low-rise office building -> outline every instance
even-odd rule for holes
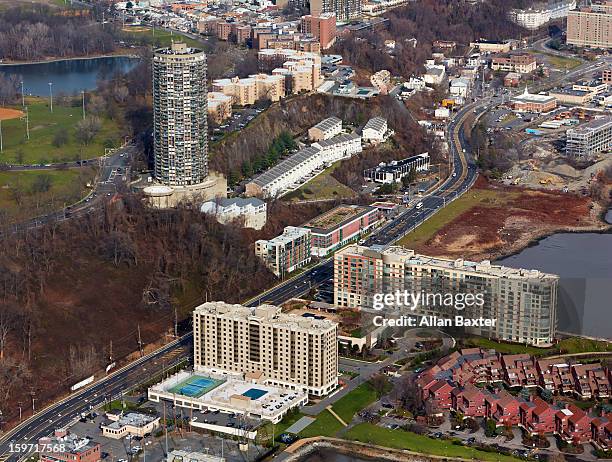
[[[304,224],[302,227],[310,230],[311,234],[311,251],[314,256],[324,257],[339,248],[358,239],[364,234],[368,232],[379,223],[382,217],[380,212],[376,207],[352,205],[340,205]]]
[[[290,226],[285,228],[282,234],[269,240],[259,240],[255,242],[255,253],[277,277],[283,278],[294,270],[306,266],[311,260],[311,234],[310,229]]]
[[[432,317],[456,321],[458,315],[463,319],[483,319],[480,323],[469,325],[452,323],[452,327],[462,332],[491,338],[539,346],[551,346],[555,337],[557,322],[557,296],[558,276],[534,270],[515,269],[492,264],[488,261],[474,262],[461,259],[454,260],[420,255],[411,250],[396,246],[384,248],[380,246],[367,247],[352,245],[334,253],[334,304],[339,307],[381,310],[375,298],[382,294],[392,294],[399,293],[420,294],[424,297],[414,306],[394,300],[384,306],[380,315],[397,318],[401,316]],[[481,302],[468,305],[464,303],[468,294],[475,298],[480,294]],[[462,301],[459,305],[454,294],[460,295]]]
[[[311,141],[320,141],[329,139],[338,135],[342,132],[342,120],[336,117],[330,117],[323,120],[312,127],[308,131],[308,136]]]
[[[390,184],[400,182],[403,177],[409,174],[411,170],[418,172],[428,171],[430,164],[430,157],[428,153],[421,154],[397,161],[392,161],[388,163],[383,163],[375,167],[364,171],[364,178],[368,181]]]
[[[513,47],[512,41],[498,41],[481,40],[470,43],[470,47],[483,53],[502,53],[509,52]]]
[[[597,119],[575,128],[568,129],[566,133],[566,155],[577,158],[589,158],[612,149],[612,116],[606,116]]]
[[[558,103],[562,104],[573,105],[583,105],[587,103],[593,99],[593,94],[587,91],[582,90],[578,90],[571,88],[559,88],[548,91],[550,97],[554,97]]]
[[[113,439],[120,439],[128,435],[139,437],[141,438],[148,434],[150,434],[160,427],[160,417],[140,413],[132,412],[125,414],[122,412],[110,412],[105,415],[112,422],[103,424],[100,426],[103,436]]]
[[[215,216],[216,220],[222,224],[226,224],[235,221],[240,221],[245,228],[261,229],[265,226],[267,218],[267,204],[263,201],[257,198],[221,198],[217,200],[204,202],[201,207],[201,212]]]
[[[557,108],[556,100],[555,96],[535,94],[530,94],[526,88],[523,94],[513,97],[511,101],[514,110],[521,112],[545,113]]]
[[[39,462],[98,462],[102,460],[101,448],[100,444],[86,437],[80,437],[63,429],[59,429],[54,432],[53,436],[40,438],[38,441]]]
[[[327,394],[338,386],[337,324],[329,320],[323,320],[283,313],[280,307],[269,305],[261,305],[257,307],[247,307],[219,302],[211,302],[198,306],[193,313],[194,339],[194,370],[199,371],[228,371],[248,374],[267,384],[320,396]]]
[[[515,72],[521,74],[525,74],[530,73],[536,70],[537,64],[535,56],[527,53],[525,54],[501,55],[492,57],[491,67],[494,71],[511,72]]]
[[[382,117],[375,117],[368,120],[363,129],[362,134],[362,138],[364,142],[374,144],[384,143],[388,128],[387,120]]]

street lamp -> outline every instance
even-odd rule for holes
[[[24,82],[25,81],[21,80],[21,91],[22,103],[22,107],[25,107],[24,90]]]
[[[50,103],[50,112],[53,112],[53,100],[52,87],[53,83],[51,82],[48,83],[49,87]]]
[[[85,110],[85,92],[83,89],[82,94],[82,110],[83,118],[84,120],[86,115]]]

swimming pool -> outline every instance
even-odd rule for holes
[[[194,375],[186,379],[168,390],[172,393],[179,394],[190,397],[199,397],[210,391],[220,385],[223,381],[214,379],[207,377]]]
[[[244,396],[249,398],[253,400],[256,400],[260,398],[268,393],[266,390],[263,390],[255,388],[251,388],[242,394]]]

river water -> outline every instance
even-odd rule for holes
[[[527,248],[515,255],[502,259],[497,262],[509,267],[535,269],[560,275],[558,315],[558,330],[595,337],[612,339],[612,233],[558,233],[539,241],[536,245]],[[612,209],[606,214],[606,221],[612,224]]]
[[[52,82],[52,91],[54,95],[65,94],[73,94],[95,89],[99,78],[107,77],[118,72],[127,72],[139,63],[139,58],[115,56],[85,59],[64,60],[40,63],[30,64],[0,65],[0,73],[14,74],[24,81],[24,91],[25,95],[49,96],[50,89],[49,83]]]

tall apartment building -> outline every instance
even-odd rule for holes
[[[154,157],[154,175],[157,181],[167,186],[189,186],[203,183],[208,176],[207,135],[207,93],[206,76],[207,66],[205,53],[199,49],[187,47],[185,43],[173,43],[170,47],[156,50],[153,57],[153,81]]]
[[[367,247],[351,245],[334,254],[334,304],[339,307],[374,309],[374,294],[392,294],[397,291],[415,294],[440,294],[426,303],[420,303],[414,311],[404,311],[398,306],[394,312],[380,311],[380,315],[395,315],[438,316],[495,319],[495,325],[466,328],[466,333],[497,339],[541,346],[550,345],[555,338],[558,276],[533,270],[514,269],[491,264],[488,260],[478,263],[460,259],[454,260],[420,255],[411,250],[400,247]],[[438,300],[450,293],[455,301],[455,294],[482,294],[483,303],[457,310],[457,304],[447,306]]]
[[[567,43],[572,45],[596,48],[612,48],[612,0],[605,0],[605,1],[594,3],[587,7],[583,7],[569,12],[567,22]]]
[[[566,133],[566,155],[578,158],[587,159],[593,156],[612,149],[612,117],[608,116],[593,120],[579,127],[568,129]]]
[[[545,2],[535,4],[526,9],[514,9],[509,12],[509,18],[521,26],[531,30],[536,29],[548,23],[549,21],[567,17],[568,13],[576,7],[576,0],[549,0]]]
[[[194,369],[237,372],[258,376],[269,384],[307,392],[312,395],[322,396],[336,388],[338,382],[337,333],[337,324],[329,320],[282,313],[280,307],[266,305],[247,307],[219,302],[212,302],[201,305],[195,309],[193,315],[194,337]]]
[[[311,260],[311,233],[309,229],[289,226],[285,228],[282,234],[270,240],[258,240],[255,244],[255,253],[277,277],[283,278],[291,272],[308,264]]]
[[[318,16],[311,15],[301,16],[301,31],[304,33],[311,34],[319,40],[321,49],[326,49],[332,46],[336,39],[336,18],[334,12],[324,13]]]
[[[311,0],[310,5],[310,14],[314,16],[319,16],[325,13],[334,13],[338,22],[346,22],[351,20],[360,18],[362,15],[363,0]]]
[[[280,75],[255,74],[243,79],[237,77],[220,79],[214,80],[212,84],[213,91],[222,93],[233,98],[233,103],[240,106],[251,105],[262,99],[268,99],[274,102],[285,96],[285,89],[284,76]]]
[[[226,95],[224,93],[212,91],[207,94],[207,109],[208,115],[212,121],[218,125],[222,124],[224,120],[226,120],[232,116],[232,104],[233,100],[232,96]]]

